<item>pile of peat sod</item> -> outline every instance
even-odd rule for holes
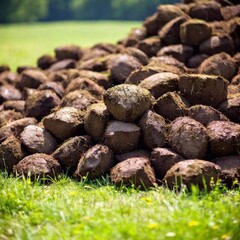
[[[236,5],[236,1],[220,0],[218,1],[186,1],[180,4],[158,6],[156,13],[146,19],[141,27],[133,30],[126,38],[115,44],[100,43],[85,49],[75,45],[56,47],[55,56],[47,55],[41,56],[37,62],[38,67],[26,66],[19,66],[16,73],[11,72],[7,65],[0,66],[0,169],[16,176],[27,176],[33,179],[57,178],[63,171],[79,181],[84,177],[95,179],[109,174],[112,182],[118,186],[131,185],[144,189],[160,184],[166,184],[169,188],[184,185],[189,189],[193,183],[201,188],[210,189],[212,183],[220,179],[230,188],[240,177],[240,52],[240,5]]]

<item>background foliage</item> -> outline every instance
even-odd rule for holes
[[[120,0],[0,0],[0,23],[32,22],[35,21],[47,21],[70,20],[100,20],[104,19],[127,20],[142,20],[153,13],[158,5],[163,4],[172,4],[180,1],[177,0],[123,0],[125,1]]]

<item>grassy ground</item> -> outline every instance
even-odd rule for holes
[[[114,22],[108,21],[106,22],[66,22],[56,23],[34,24],[26,25],[22,24],[10,25],[0,25],[0,64],[7,63],[15,70],[18,65],[35,65],[38,57],[46,53],[50,53],[52,54],[55,47],[67,44],[76,44],[86,48],[98,42],[109,42],[114,43],[123,38],[129,32],[132,27],[136,27],[140,25],[138,22]]]
[[[199,193],[196,188],[190,195],[184,192],[177,194],[161,187],[145,192],[138,191],[131,188],[127,189],[117,189],[106,180],[98,182],[76,182],[64,177],[58,182],[54,182],[47,186],[43,186],[38,183],[32,183],[27,180],[23,181],[13,178],[8,178],[0,174],[0,239],[101,239],[143,239],[208,240],[240,240],[240,189],[230,191],[217,187],[210,193]],[[0,26],[0,63],[9,63],[13,68],[22,64],[33,64],[38,56],[47,52],[51,52],[54,47],[62,44],[75,43],[85,46],[89,46],[99,41],[114,42],[123,37],[131,27],[138,23],[118,23],[106,22],[97,24],[87,23],[69,23],[22,25]]]

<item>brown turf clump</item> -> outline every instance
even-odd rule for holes
[[[6,110],[13,110],[24,115],[25,111],[25,101],[23,100],[7,100],[9,101],[5,101],[2,105],[5,111]]]
[[[150,108],[151,104],[151,95],[149,91],[145,89],[138,86],[125,84],[124,84],[113,87],[107,90],[104,96],[104,102],[106,105],[109,112],[113,115],[115,119],[121,121],[132,122],[134,121],[141,116],[144,112]]]
[[[50,181],[51,179],[55,179],[58,178],[61,172],[61,168],[60,165],[57,160],[56,160],[52,157],[50,155],[37,153],[36,154],[30,155],[21,160],[14,168],[14,173],[16,173],[16,176],[25,177],[30,177],[31,180],[33,180]]]
[[[110,71],[110,79],[114,80],[112,81],[118,84],[124,83],[124,82],[130,74],[133,71],[140,68],[142,65],[138,60],[138,59],[130,55],[124,54],[116,54],[118,55],[114,55],[110,58],[109,59],[107,64]]]
[[[61,100],[60,99],[56,94],[56,93],[51,90],[42,90],[38,91],[35,91],[31,94],[30,94],[26,100],[25,107],[25,113],[27,117],[35,117],[36,119],[40,119],[49,114],[53,108],[57,107],[59,105]]]
[[[238,94],[231,95],[233,96],[227,99],[227,100],[223,102],[218,106],[218,110],[222,112],[224,114],[232,121],[238,123],[240,123],[240,97],[239,93],[240,91],[238,91]]]
[[[153,168],[155,172],[157,179],[161,181],[164,177],[168,170],[175,164],[180,161],[183,161],[184,159],[183,157],[172,150],[173,149],[167,148],[161,148],[159,147],[152,150],[151,155],[150,161]]]
[[[43,124],[45,128],[49,131],[56,137],[62,140],[75,136],[83,127],[83,115],[82,111],[73,107],[64,107],[51,114],[47,116],[43,119]]]
[[[176,74],[169,72],[161,72],[163,73],[158,73],[144,79],[139,85],[140,87],[145,88],[151,92],[151,93],[156,99],[160,97],[164,94],[168,92],[178,91],[178,84],[179,76]]]
[[[200,123],[195,120],[188,117],[180,117],[174,120],[170,125],[170,127],[168,137],[168,142],[172,148],[186,158],[191,159],[198,158],[200,159],[205,156],[208,146],[208,137],[206,128]]]
[[[22,95],[20,91],[13,86],[9,84],[7,84],[0,87],[0,103],[1,103],[8,100],[20,100],[22,99]]]
[[[6,124],[19,119],[23,118],[23,115],[20,113],[13,110],[2,110],[4,111],[0,111],[0,127],[1,127]]]
[[[228,36],[212,36],[212,37],[208,39],[200,44],[199,49],[200,53],[208,54],[209,55],[213,55],[218,53],[225,52],[231,55],[233,55],[235,51],[234,43],[233,43],[232,39]]]
[[[11,136],[15,136],[15,137],[19,138],[21,133],[24,129],[26,126],[31,125],[35,125],[37,124],[37,120],[34,118],[20,118],[22,119],[18,119],[7,124],[6,124],[0,128],[0,142],[4,141],[6,139]]]
[[[77,169],[74,174],[76,178],[80,179],[83,177],[88,177],[89,179],[93,179],[98,177],[103,176],[110,172],[110,170],[114,163],[113,153],[112,152],[107,146],[99,144],[97,144],[84,153],[80,160],[78,164]]]
[[[77,61],[81,59],[83,53],[80,47],[75,45],[66,45],[68,46],[59,47],[55,49],[55,54],[57,59],[61,61],[62,60],[68,59],[72,59],[77,60]]]
[[[64,170],[71,173],[77,169],[77,166],[80,159],[84,152],[85,152],[90,148],[91,144],[91,139],[90,137],[86,135],[87,136],[77,136],[66,140],[61,146],[56,149],[52,155],[56,160],[58,160],[63,170]]]
[[[114,168],[111,169],[110,178],[112,182],[118,186],[122,186],[123,185],[128,186],[132,186],[132,185],[137,188],[140,188],[144,190],[150,188],[150,187],[154,187],[156,180],[154,172],[150,165],[149,159],[148,159],[144,157],[134,157],[126,160],[117,164]]]
[[[97,98],[96,98],[86,90],[76,90],[71,92],[70,92],[63,97],[61,102],[60,105],[62,107],[72,107],[76,108],[80,110],[86,110],[88,106],[89,106],[94,103],[98,102]]]
[[[214,158],[214,163],[219,166],[221,167],[221,172],[220,177],[221,181],[229,187],[229,188],[234,187],[234,184],[239,184],[240,182],[240,155],[233,155],[231,156],[222,157],[215,159]]]
[[[217,110],[209,106],[203,105],[195,105],[188,109],[188,116],[194,119],[199,122],[205,126],[206,126],[213,121],[217,121],[219,120],[224,121],[228,121],[228,118],[220,112]]]
[[[150,110],[149,110],[140,118],[139,125],[141,129],[143,137],[143,140],[146,146],[151,149],[162,146],[165,144],[167,135],[167,127],[164,118]]]
[[[192,185],[199,186],[197,187],[201,190],[209,190],[211,189],[211,185],[212,183],[216,183],[219,178],[221,172],[221,168],[219,166],[207,161],[195,159],[191,159],[187,160],[181,161],[177,163],[169,170],[167,172],[164,178],[164,182],[165,181],[167,186],[171,189],[178,188],[176,189],[182,188],[184,184],[190,191]]]
[[[207,128],[207,132],[210,138],[209,140],[210,142],[210,148],[212,153],[216,156],[221,156],[232,155],[236,154],[240,152],[240,125],[232,122],[226,121],[214,121],[208,125]]]
[[[79,77],[74,79],[68,84],[68,85],[65,91],[66,94],[76,90],[85,90],[92,94],[93,95],[98,98],[101,98],[105,91],[105,90],[93,81],[89,79],[85,78],[81,78]]]
[[[187,17],[185,16],[180,16],[170,21],[166,24],[163,27],[158,33],[159,36],[161,40],[164,44],[169,45],[179,44],[180,42],[180,28],[181,24],[185,22],[187,19]]]
[[[44,70],[49,68],[52,65],[57,62],[57,59],[54,57],[50,55],[46,54],[47,55],[44,55],[38,58],[37,63],[38,67]]]
[[[181,25],[180,30],[180,36],[182,44],[188,45],[191,46],[195,46],[199,44],[207,39],[212,36],[211,35],[212,31],[210,26],[205,21],[196,19],[190,19]]]
[[[176,44],[178,45],[172,45],[161,48],[161,49],[157,54],[157,56],[171,56],[175,58],[179,61],[184,63],[188,61],[192,55],[193,53],[193,48],[190,46],[185,45],[181,44]]]
[[[46,76],[43,72],[38,70],[34,70],[30,69],[31,70],[26,70],[22,73],[20,77],[20,81],[19,84],[21,88],[33,88],[35,89],[39,87],[40,85],[41,84],[47,81],[47,77]]]
[[[109,113],[105,104],[101,102],[101,103],[92,104],[87,110],[87,111],[84,117],[84,127],[87,133],[96,141],[101,141],[103,137],[107,124],[110,118],[110,113]]]
[[[149,61],[149,59],[147,55],[142,51],[139,49],[132,47],[129,47],[121,49],[121,54],[126,54],[130,55],[134,57],[143,65],[147,65]]]
[[[237,71],[236,65],[234,61],[229,54],[222,52],[223,53],[216,54],[211,56],[202,62],[202,63],[199,67],[199,73],[204,74],[212,75],[221,76],[229,81],[236,75]],[[216,89],[215,92],[217,92]]]
[[[57,143],[56,139],[52,136],[52,134],[45,129],[35,125],[28,125],[28,126],[24,128],[23,132],[20,134],[20,138],[21,142],[27,149],[30,153],[42,153],[51,154],[57,147]]]
[[[13,171],[13,166],[17,164],[24,156],[23,149],[22,151],[21,143],[16,137],[12,136],[10,136],[4,141],[0,144],[0,170],[9,172],[9,173]]]
[[[181,76],[180,75],[179,84],[179,88],[184,97],[192,104],[198,104],[209,105],[215,107],[219,105],[219,104],[227,99],[227,86],[228,82],[223,78],[219,76],[211,76],[203,74],[185,74]]]
[[[124,153],[137,149],[138,144],[140,135],[140,128],[136,125],[131,123],[127,123],[118,121],[114,121],[110,123],[106,129],[104,136],[104,143],[108,146],[116,153],[121,154],[119,153]]]
[[[136,46],[139,49],[143,52],[149,57],[151,57],[156,56],[158,51],[160,50],[161,46],[161,42],[159,38],[160,37],[149,37],[151,38],[147,38],[139,42]]]
[[[186,99],[177,93],[175,92],[169,92],[163,95],[155,101],[154,105],[154,109],[156,112],[157,113],[162,116],[166,119],[171,121],[177,118],[178,117],[186,115],[187,109],[190,106]]]

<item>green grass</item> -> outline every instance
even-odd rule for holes
[[[131,28],[140,26],[140,22],[119,22],[108,21],[104,22],[63,22],[39,24],[32,24],[28,25],[24,24],[6,25],[0,25],[0,64],[10,64],[10,65],[14,71],[18,65],[36,65],[37,58],[46,53],[53,54],[53,50],[55,47],[67,44],[76,44],[85,47],[89,47],[98,42],[109,42],[114,43],[123,38],[127,35]]]
[[[23,181],[12,178],[5,178],[0,175],[0,239],[124,239],[164,239],[189,240],[193,239],[200,240],[204,239],[209,240],[225,240],[229,239],[240,240],[240,191],[224,191],[216,187],[211,193],[205,194],[196,191],[191,194],[183,193],[177,194],[166,189],[158,188],[145,192],[135,190],[131,188],[125,189],[117,189],[106,181],[99,183],[76,182],[64,177],[59,181],[47,186],[42,186],[37,183],[32,183],[27,180]]]
[[[146,192],[137,191],[131,188],[127,189],[117,189],[106,180],[98,182],[76,182],[64,177],[59,181],[46,186],[34,183],[13,178],[7,178],[0,173],[0,239],[84,239],[140,239],[211,240],[240,240],[240,188],[228,191],[217,186],[211,193],[199,193],[196,188],[191,194],[184,192],[178,194],[160,187]],[[7,63],[14,68],[19,65],[26,64],[34,64],[37,58],[42,54],[51,53],[53,48],[63,44],[74,43],[83,46],[90,46],[97,42],[115,42],[119,39],[124,37],[131,27],[139,25],[139,23],[115,23],[111,22],[87,23],[60,23],[0,26],[0,63]]]

